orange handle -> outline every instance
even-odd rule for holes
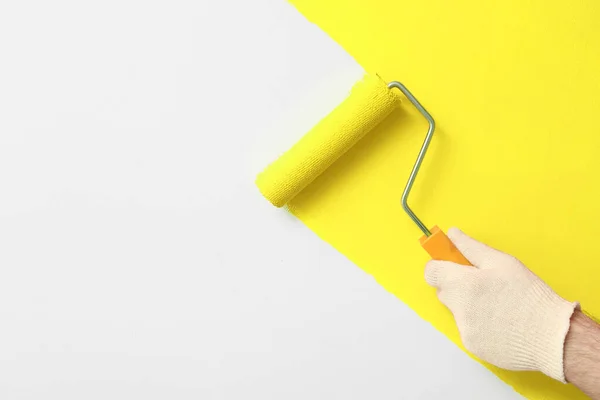
[[[460,252],[442,230],[439,227],[435,226],[431,230],[431,236],[424,236],[420,238],[420,244],[434,260],[438,260],[451,261],[462,265],[473,266]]]

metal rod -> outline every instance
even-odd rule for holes
[[[401,202],[403,209],[413,221],[426,236],[431,236],[431,232],[421,220],[417,217],[408,204],[408,198],[430,143],[435,129],[435,122],[433,118],[429,113],[402,83],[395,81],[388,83],[388,88],[396,88],[400,90],[425,118],[429,124],[428,131],[415,163],[413,167],[402,195]]]

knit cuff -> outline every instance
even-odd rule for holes
[[[538,323],[537,338],[534,337],[531,342],[536,365],[540,371],[550,377],[563,383],[567,383],[564,374],[564,346],[566,337],[570,327],[571,318],[575,310],[579,308],[579,303],[575,302],[569,302],[562,298],[552,291],[542,287],[539,294],[541,303],[539,310],[544,310],[543,314],[538,316]]]

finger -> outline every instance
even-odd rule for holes
[[[462,265],[447,261],[432,260],[427,263],[425,270],[425,279],[428,284],[439,289],[443,289],[457,282],[466,282],[470,280],[469,277],[477,271],[477,270],[469,266]]]
[[[486,269],[493,268],[501,264],[507,255],[470,237],[457,228],[452,228],[448,230],[448,236],[460,252],[476,267],[482,269]]]
[[[463,290],[457,290],[455,287],[454,289],[444,290],[438,290],[437,296],[441,303],[445,305],[453,314],[457,323],[460,321],[464,313],[465,308],[469,302],[469,298],[465,295]]]

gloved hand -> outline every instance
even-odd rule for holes
[[[501,368],[512,370],[536,370],[565,383],[563,360],[565,338],[569,329],[571,317],[578,304],[564,300],[516,258],[489,247],[469,237],[454,227],[448,231],[448,236],[465,257],[473,264],[475,268],[444,261],[430,261],[426,267],[426,281],[437,289],[438,298],[447,306],[454,315],[464,346],[477,357]]]

